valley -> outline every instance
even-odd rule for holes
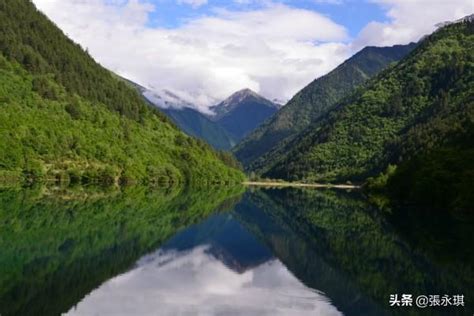
[[[140,86],[140,85],[133,83],[139,90],[148,102],[162,110],[173,122],[189,135],[199,138],[205,141],[215,148],[222,150],[230,150],[246,136],[252,132],[267,119],[277,112],[282,106],[266,99],[249,89],[245,89],[236,92],[223,101],[209,108],[209,113],[202,113],[197,109],[195,105],[178,97],[174,94],[166,90],[159,93]]]
[[[419,1],[314,1],[0,0],[0,316],[112,315],[116,316],[155,315],[264,315],[289,316],[474,315],[474,249],[471,245],[474,220],[474,8],[470,0],[429,2]]]

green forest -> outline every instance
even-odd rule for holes
[[[315,80],[299,92],[278,112],[248,136],[233,149],[236,156],[243,164],[246,170],[258,172],[274,163],[274,159],[283,152],[287,151],[287,146],[292,146],[297,135],[310,126],[356,87],[361,85],[384,69],[390,64],[399,60],[411,51],[417,45],[413,43],[407,45],[396,45],[392,47],[366,47],[339,66],[328,74]]]
[[[444,201],[442,206],[456,206],[462,208],[473,208],[473,157],[474,139],[474,26],[472,22],[464,21],[441,28],[423,40],[408,56],[370,80],[368,84],[357,89],[296,137],[279,155],[274,155],[270,164],[260,171],[263,177],[277,178],[310,182],[314,181],[335,182],[349,181],[363,182],[367,177],[382,176],[379,182],[370,187],[385,186],[388,182],[391,194],[432,205],[439,205],[437,199]],[[389,165],[393,165],[391,175],[383,175]],[[369,183],[374,184],[374,180],[370,179]],[[436,198],[434,192],[440,193]]]
[[[415,44],[386,47],[366,47],[328,74],[315,80],[294,96],[290,102],[242,141],[233,151],[240,162],[227,152],[215,151],[204,141],[186,135],[165,115],[145,101],[136,88],[100,65],[79,45],[74,43],[28,0],[0,0],[0,183],[29,183],[47,181],[74,183],[150,183],[204,183],[208,184],[241,183],[245,178],[240,163],[252,176],[303,182],[345,182],[366,183],[369,190],[389,194],[403,200],[459,209],[473,208],[474,202],[473,184],[474,96],[474,36],[472,19],[444,26]],[[202,126],[193,115],[179,118],[192,121],[198,130]]]
[[[196,183],[218,183],[241,182],[244,176],[238,169],[239,165],[230,154],[214,151],[205,142],[187,136],[176,128],[163,114],[148,105],[136,91],[93,60],[86,51],[69,39],[27,0],[0,0],[0,181],[5,182],[38,181],[51,180],[86,183],[92,182],[119,183],[139,182]]]
[[[461,315],[474,310],[474,247],[470,246],[474,221],[474,16],[437,25],[437,30],[414,43],[384,47],[366,47],[355,53],[360,37],[378,29],[362,28],[363,19],[342,24],[317,12],[301,15],[313,25],[329,25],[320,39],[313,39],[305,21],[286,33],[284,22],[308,11],[311,6],[334,7],[334,3],[308,3],[292,7],[289,1],[237,4],[202,12],[215,5],[208,1],[200,9],[185,1],[170,1],[177,9],[180,25],[167,28],[154,20],[160,17],[163,1],[103,0],[94,4],[115,7],[121,19],[141,20],[129,35],[114,23],[104,25],[105,35],[116,31],[125,51],[103,56],[90,46],[94,56],[110,69],[99,64],[86,49],[72,40],[29,0],[0,0],[0,315],[55,315],[78,312],[89,297],[133,316],[136,307],[183,313],[291,314],[338,313],[350,315]],[[310,82],[283,107],[246,88],[219,102],[222,95],[247,83],[267,97],[275,90],[285,99],[317,66],[324,70],[340,57],[354,55],[325,75]],[[423,310],[413,306],[390,307],[390,296],[396,293],[429,296],[433,307]],[[434,295],[466,297],[466,305],[436,306]],[[385,5],[376,12],[386,13],[387,25],[396,24],[395,5]],[[123,59],[132,48],[151,56],[137,62],[138,58]],[[215,28],[223,25],[234,43],[227,45]],[[283,28],[265,27],[268,13],[276,17]],[[134,270],[160,267],[160,271],[135,277]],[[49,16],[69,32],[61,20],[39,4]],[[105,9],[97,14],[99,20],[115,16]],[[91,299],[90,311],[101,313],[100,304]],[[419,29],[396,39],[415,39]],[[250,21],[253,27],[238,27],[241,20]],[[182,12],[193,12],[193,18],[180,19]],[[361,24],[360,34],[353,38],[355,24]],[[370,43],[392,42],[374,37]],[[90,4],[79,0],[71,8]],[[103,37],[93,34],[90,44]]]

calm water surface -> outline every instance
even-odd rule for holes
[[[413,208],[381,210],[370,205],[360,193],[327,190],[269,189],[243,191],[238,188],[181,191],[157,190],[135,187],[118,190],[76,187],[67,189],[43,188],[0,190],[0,315],[338,315],[473,315],[474,283],[473,218],[462,214],[435,213]],[[420,309],[416,307],[389,307],[389,296],[408,292],[414,296],[436,294],[464,294],[466,306],[453,308],[444,307]]]

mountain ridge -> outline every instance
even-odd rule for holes
[[[245,88],[235,92],[231,95],[222,101],[215,105],[210,107],[210,110],[216,114],[210,116],[213,120],[218,121],[230,112],[234,110],[243,102],[248,98],[252,98],[258,101],[271,107],[279,108],[282,106],[275,103],[265,98],[249,88]]]
[[[395,45],[391,47],[366,47],[344,62],[326,75],[314,80],[295,95],[282,109],[272,116],[234,147],[233,151],[236,156],[243,164],[247,171],[259,171],[272,157],[264,157],[270,155],[272,151],[281,149],[281,145],[291,142],[293,137],[306,128],[329,108],[357,86],[363,84],[366,80],[380,71],[392,62],[396,61],[411,51],[417,44],[411,43],[407,45]]]
[[[216,122],[221,126],[237,141],[238,141],[250,133],[279,109],[281,105],[275,103],[258,94],[250,89],[246,88],[236,92],[215,106],[210,107],[210,110],[216,114],[209,116],[210,119]]]
[[[385,70],[348,96],[301,134],[292,146],[279,157],[274,157],[275,164],[269,166],[262,176],[304,181],[364,181],[369,177],[378,176],[377,180],[369,179],[370,187],[381,187],[388,186],[390,194],[396,195],[405,201],[412,201],[435,207],[472,209],[474,198],[473,185],[474,163],[474,54],[474,22],[465,19],[442,27],[421,41],[416,49],[395,65]]]
[[[0,179],[15,182],[54,181],[84,183],[94,182],[115,183],[141,182],[148,183],[174,183],[179,184],[230,182],[241,182],[244,177],[229,155],[214,151],[204,142],[185,135],[163,114],[156,108],[148,105],[136,91],[99,64],[85,51],[68,37],[28,0],[1,0],[0,6],[0,102]]]
[[[204,140],[215,149],[220,150],[229,150],[234,146],[236,142],[228,132],[217,123],[211,120],[208,116],[197,110],[195,106],[189,102],[182,99],[171,91],[164,89],[159,92],[155,90],[151,90],[129,80],[124,79],[137,89],[148,103],[153,106],[158,108],[162,112],[179,128],[188,135]]]
[[[162,110],[167,116],[187,134],[204,140],[214,148],[220,150],[229,150],[234,146],[236,142],[233,138],[225,129],[215,122],[211,120],[200,112],[191,108],[185,107],[181,109],[168,108]]]
[[[221,150],[230,150],[242,136],[250,132],[261,122],[282,106],[267,99],[248,88],[240,90],[236,92],[216,105],[209,108],[209,113],[203,112],[190,102],[182,99],[176,94],[171,91],[165,89],[161,90],[151,90],[129,80],[124,79],[139,91],[146,101],[159,109],[183,131],[189,135],[202,139],[216,149]]]

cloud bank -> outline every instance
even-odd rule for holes
[[[254,11],[231,11],[215,8],[213,16],[203,16],[186,22],[178,28],[172,29],[148,27],[148,14],[154,10],[159,10],[159,6],[136,0],[114,2],[103,0],[34,0],[36,5],[61,27],[63,31],[85,48],[104,66],[142,85],[159,89],[168,89],[188,98],[204,108],[242,88],[250,88],[270,98],[287,99],[315,77],[324,74],[348,57],[347,45],[340,42],[347,38],[345,28],[322,15],[312,11],[293,8],[280,4],[270,5]]]
[[[432,33],[436,28],[436,24],[447,21],[453,21],[473,13],[474,11],[474,2],[471,0],[371,0],[383,7],[387,11],[388,22],[383,23],[379,22],[371,22],[360,32],[359,36],[354,43],[355,48],[361,48],[368,45],[385,46],[389,46],[397,44],[406,44],[413,41],[417,41],[424,35]]]
[[[161,10],[162,1],[140,0],[33,0],[35,4],[69,36],[88,50],[94,58],[107,68],[146,87],[158,90],[168,89],[186,101],[194,103],[203,112],[218,101],[243,88],[249,88],[271,99],[287,100],[312,80],[328,72],[365,45],[390,45],[418,40],[422,35],[430,33],[437,22],[456,19],[468,14],[473,10],[471,0],[370,0],[386,10],[387,22],[369,22],[356,38],[349,38],[347,29],[330,18],[313,10],[294,7],[291,1],[276,3],[269,0],[233,0],[242,5],[242,9],[231,10],[215,6],[209,13],[194,16],[172,28],[156,27],[149,20],[153,12]],[[214,1],[198,0],[176,0],[177,6],[197,8],[204,5],[212,6]],[[329,0],[339,8],[344,9],[344,1]],[[250,8],[245,5],[259,2],[259,7]]]

